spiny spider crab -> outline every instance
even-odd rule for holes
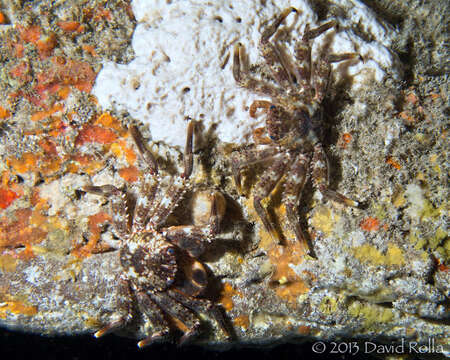
[[[292,64],[283,57],[277,47],[269,41],[285,18],[292,12],[298,12],[295,8],[291,7],[284,10],[262,33],[259,45],[259,49],[276,84],[252,78],[243,68],[243,46],[239,43],[235,46],[233,60],[233,76],[239,85],[264,96],[270,97],[271,101],[261,100],[254,101],[250,106],[249,113],[251,117],[255,117],[257,110],[262,108],[266,115],[266,130],[268,138],[260,144],[256,143],[250,148],[232,152],[232,171],[237,188],[241,188],[241,170],[257,163],[265,162],[270,164],[268,168],[261,176],[255,185],[254,196],[254,207],[263,224],[274,240],[281,241],[266,209],[262,204],[262,200],[268,197],[280,181],[284,177],[284,190],[281,201],[285,206],[289,225],[292,229],[297,240],[306,247],[307,242],[297,217],[297,204],[306,180],[311,177],[314,185],[324,196],[347,205],[357,207],[360,203],[330,189],[328,183],[328,160],[322,145],[317,135],[319,127],[316,123],[321,114],[321,104],[325,96],[331,71],[331,63],[352,59],[360,57],[357,53],[328,54],[320,58],[314,67],[311,61],[311,40],[337,25],[335,21],[329,21],[314,29],[307,27],[301,39],[295,44],[294,53],[296,64]],[[304,249],[309,253],[309,248]]]
[[[127,192],[111,185],[97,186],[85,186],[84,191],[107,197],[111,206],[113,230],[120,240],[119,250],[122,272],[119,283],[119,294],[117,300],[120,316],[96,332],[94,336],[99,337],[124,326],[130,322],[134,315],[133,303],[137,304],[145,319],[145,330],[149,335],[138,343],[139,348],[169,337],[171,324],[177,325],[184,333],[180,340],[180,345],[198,334],[200,330],[200,323],[197,313],[207,313],[213,316],[228,336],[229,332],[220,308],[208,299],[197,297],[207,286],[207,274],[204,267],[196,258],[203,253],[205,242],[210,242],[219,229],[220,215],[217,211],[216,198],[212,198],[211,211],[207,226],[163,226],[166,220],[180,202],[186,190],[193,167],[193,155],[192,148],[194,123],[190,122],[187,129],[187,138],[184,156],[184,173],[173,178],[165,193],[160,190],[161,179],[158,173],[157,163],[152,153],[146,148],[141,134],[135,126],[129,127],[132,137],[146,166],[146,173],[141,181],[139,193],[137,197],[131,226],[129,220],[129,211],[127,207]]]

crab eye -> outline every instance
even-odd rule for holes
[[[272,110],[274,110],[276,108],[275,105],[271,105],[269,109]]]
[[[172,248],[168,248],[167,250],[167,254],[170,255],[174,255],[175,254],[175,250]]]

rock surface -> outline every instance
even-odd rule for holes
[[[259,344],[293,340],[351,338],[388,342],[413,341],[429,345],[430,338],[444,351],[448,351],[448,319],[449,271],[447,153],[448,70],[443,49],[446,2],[426,4],[413,0],[396,4],[380,1],[369,12],[383,24],[397,29],[396,36],[383,44],[399,62],[384,70],[383,77],[356,89],[335,81],[325,102],[324,145],[331,161],[332,188],[365,203],[364,209],[354,209],[326,201],[308,187],[299,209],[299,220],[308,231],[315,257],[305,255],[301,244],[276,245],[265,231],[252,206],[251,189],[264,166],[247,175],[244,194],[238,194],[230,176],[229,150],[242,144],[226,144],[213,127],[197,134],[201,144],[196,151],[193,184],[182,206],[170,221],[176,224],[190,223],[193,204],[189,201],[199,189],[213,188],[225,195],[227,206],[220,236],[201,258],[210,270],[212,282],[204,295],[221,305],[236,334],[235,342]],[[3,15],[0,57],[0,157],[0,324],[9,328],[48,334],[90,334],[109,321],[117,310],[118,253],[111,248],[117,242],[108,224],[107,200],[80,191],[87,184],[126,186],[135,193],[144,170],[125,126],[145,119],[126,115],[113,108],[100,108],[90,93],[104,60],[127,63],[136,61],[130,45],[137,2],[131,5],[121,1],[101,2],[92,0],[79,7],[67,2],[38,1],[25,7],[13,0],[0,9]],[[351,7],[322,3],[306,13],[316,22],[315,13],[321,21],[335,14],[348,30],[371,35],[365,40],[372,44],[384,41]],[[165,180],[181,167],[179,149],[163,142],[151,143],[152,152],[157,153]],[[250,117],[245,109],[255,99],[234,84],[229,64],[218,71],[219,81],[227,81],[227,93],[240,99],[241,113],[228,116],[242,122]],[[248,40],[250,63],[261,64],[254,44],[270,11],[264,10],[248,19],[241,18],[242,27],[253,31],[251,38],[236,32],[236,37]],[[217,324],[206,314],[203,319],[206,325],[198,343],[220,346],[229,345]],[[294,238],[285,221],[285,211],[277,189],[268,205],[286,239]],[[120,334],[137,338],[145,336],[139,323],[124,329]],[[214,106],[205,110],[204,120],[221,121]],[[197,104],[193,98],[174,111],[197,117],[197,112],[189,113],[188,104]],[[211,27],[222,27],[230,13],[224,11],[222,22],[210,18]],[[155,137],[152,127],[153,115],[149,115],[151,135],[144,130],[145,137]],[[248,123],[248,132],[265,120],[262,116],[259,123]],[[172,86],[161,81],[162,89]],[[276,9],[270,1],[266,9]]]

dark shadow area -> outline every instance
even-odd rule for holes
[[[349,359],[356,360],[368,359],[367,360],[377,359],[369,354],[331,354],[327,352],[317,355],[312,349],[313,342],[307,342],[300,344],[285,344],[268,347],[263,345],[256,347],[233,347],[226,350],[214,350],[199,346],[188,345],[180,347],[175,344],[156,344],[139,350],[136,345],[136,340],[132,339],[122,338],[112,335],[97,339],[87,335],[80,336],[48,337],[4,330],[0,330],[0,357],[7,359],[27,359],[44,358],[48,360],[75,359],[79,360],[86,359],[165,359],[184,359],[193,358],[197,360],[204,359],[220,360],[240,357],[247,358],[256,358],[260,360],[299,360],[306,359],[317,360],[334,359],[345,360]],[[332,344],[326,343],[327,348],[331,349]]]

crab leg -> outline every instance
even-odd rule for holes
[[[232,168],[232,172],[234,180],[239,192],[241,191],[241,178],[240,171],[245,167],[266,161],[274,159],[277,155],[278,151],[278,147],[272,146],[274,147],[266,147],[263,149],[248,149],[241,152],[237,151],[233,152],[231,156]]]
[[[288,87],[292,88],[294,82],[290,72],[288,69],[288,65],[277,47],[269,42],[270,39],[287,16],[292,12],[299,12],[293,7],[289,7],[282,12],[279,16],[262,34],[259,46],[260,51],[273,75],[274,79],[283,87]]]
[[[180,346],[185,343],[190,339],[199,334],[200,322],[196,315],[189,308],[184,306],[179,300],[169,296],[169,291],[164,292],[149,292],[147,296],[165,312],[175,320],[175,325],[181,329],[184,333],[179,342]]]
[[[308,172],[309,158],[304,155],[299,154],[289,169],[289,175],[285,180],[283,196],[282,197],[282,201],[285,205],[288,221],[297,239],[304,247],[305,253],[309,253],[308,242],[305,236],[298,220],[297,211],[298,202],[302,191],[308,176]]]
[[[275,87],[272,85],[263,81],[254,79],[249,75],[248,70],[243,68],[244,59],[243,61],[244,54],[243,47],[242,43],[237,43],[234,48],[233,61],[233,76],[235,80],[240,86],[251,90],[261,95],[265,96],[274,97],[281,92],[283,94],[284,90],[280,88]]]
[[[296,8],[292,7],[289,7],[282,11],[282,12],[275,20],[272,24],[265,29],[262,35],[261,42],[267,42],[270,38],[276,31],[281,24],[288,15],[292,12],[298,13],[299,12]]]
[[[118,291],[117,304],[119,308],[123,315],[118,319],[109,323],[105,326],[96,332],[94,335],[97,338],[101,337],[116,330],[116,329],[121,328],[127,324],[132,318],[132,311],[130,302],[131,296],[129,285],[127,280],[123,278],[120,278],[118,286]]]
[[[182,304],[187,308],[191,310],[196,312],[201,313],[211,314],[215,319],[221,328],[224,333],[229,337],[233,336],[233,331],[232,327],[228,324],[223,315],[221,308],[209,300],[207,299],[201,299],[188,296],[175,289],[167,292],[169,296],[176,300],[178,302]]]
[[[294,70],[296,75],[297,83],[297,89],[307,93],[311,90],[311,47],[310,40],[320,35],[336,25],[336,21],[331,21],[313,29],[309,29],[309,25],[306,26],[305,32],[301,40],[296,43],[294,50],[295,57],[297,61],[297,65]]]
[[[298,90],[308,93],[311,87],[310,81],[311,77],[311,46],[309,42],[302,38],[302,41],[296,42],[294,50],[294,55],[296,59],[296,67],[295,65],[294,70],[296,77]]]
[[[255,210],[262,221],[264,226],[271,236],[274,241],[280,243],[280,238],[268,213],[261,203],[264,198],[268,197],[277,184],[283,176],[284,170],[291,160],[291,157],[289,153],[282,153],[280,157],[275,159],[266,172],[261,177],[255,186],[256,191],[255,192],[253,202]]]
[[[312,29],[307,29],[304,34],[303,39],[304,41],[308,41],[313,39],[319,36],[323,33],[336,26],[337,24],[336,20],[332,20],[328,22],[323,24],[316,28]]]
[[[313,170],[312,173],[312,178],[314,185],[322,194],[324,196],[333,200],[344,204],[348,206],[356,207],[360,206],[358,202],[347,197],[333,190],[329,189],[329,175],[328,160],[322,146],[320,144],[316,144],[314,148],[314,153],[312,161]]]
[[[194,127],[193,122],[189,122],[187,132],[186,145],[184,155],[184,172],[180,176],[173,179],[168,189],[157,205],[153,207],[155,210],[149,217],[150,220],[147,225],[148,228],[157,228],[166,221],[167,218],[173,211],[178,204],[185,191],[186,183],[192,172],[193,166],[193,133]]]
[[[267,111],[272,104],[270,101],[262,100],[255,100],[251,105],[249,109],[249,113],[252,118],[254,118],[256,117],[256,113],[258,109],[263,109]]]
[[[169,326],[167,321],[164,317],[163,312],[160,308],[155,302],[151,300],[147,294],[143,292],[138,292],[136,295],[137,302],[140,309],[148,318],[151,321],[153,333],[149,336],[141,340],[137,344],[140,349],[151,344],[157,341],[162,340],[169,336],[170,331]]]
[[[138,149],[140,154],[145,161],[149,167],[151,175],[152,174],[157,174],[158,172],[158,168],[156,160],[152,153],[148,150],[143,139],[142,135],[136,126],[132,125],[131,125],[129,129],[131,135]]]
[[[184,173],[180,176],[187,179],[191,176],[193,168],[193,138],[194,126],[194,122],[190,121],[188,124],[187,131],[186,142],[184,154]]]
[[[150,215],[154,210],[154,200],[158,191],[159,187],[159,179],[151,174],[145,174],[142,182],[140,186],[139,194],[136,200],[136,203],[134,211],[132,231],[133,233],[143,231],[150,217]]]
[[[330,54],[320,59],[319,62],[314,69],[314,73],[312,78],[313,84],[315,91],[315,97],[314,99],[320,103],[323,99],[326,93],[330,77],[331,67],[331,63],[339,62],[352,59],[358,58],[360,55],[356,53],[345,53],[341,54]]]

